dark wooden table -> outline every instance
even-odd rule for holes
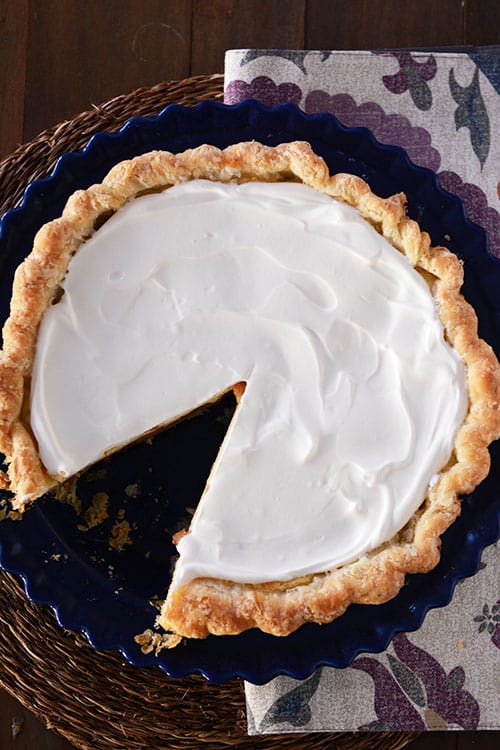
[[[0,159],[44,129],[122,93],[126,93],[138,87],[188,76],[223,72],[224,50],[233,48],[346,49],[498,44],[500,40],[500,3],[496,0],[351,0],[9,0],[0,0]],[[10,695],[0,691],[0,750],[70,750],[71,744],[47,730]],[[467,750],[492,750],[500,745],[500,732],[430,733],[411,743],[412,750]]]

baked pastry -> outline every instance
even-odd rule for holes
[[[380,603],[397,594],[407,573],[429,571],[439,560],[440,535],[460,513],[459,494],[471,492],[489,471],[488,444],[500,435],[499,366],[490,347],[478,338],[476,315],[460,294],[462,268],[458,258],[444,248],[431,248],[429,238],[404,212],[405,197],[377,198],[362,179],[342,173],[331,177],[324,162],[305,143],[287,143],[274,148],[246,142],[221,151],[208,145],[178,155],[155,151],[117,165],[101,184],[73,194],[60,218],[41,228],[31,253],[17,271],[0,364],[0,448],[9,460],[8,480],[17,510],[120,447],[169,425],[233,389],[239,402],[189,530],[177,537],[179,559],[159,620],[164,629],[186,637],[237,633],[254,626],[280,636],[291,632],[307,621],[327,622],[342,614],[351,602]]]

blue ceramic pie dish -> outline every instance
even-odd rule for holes
[[[409,576],[399,595],[387,604],[376,606],[352,605],[345,615],[327,626],[307,625],[288,637],[278,638],[253,630],[235,637],[210,637],[201,641],[191,641],[158,655],[142,653],[133,636],[152,626],[156,612],[152,599],[164,597],[169,584],[174,556],[170,535],[184,524],[187,508],[197,503],[234,406],[230,400],[157,436],[152,442],[135,445],[105,461],[78,480],[78,494],[82,504],[82,513],[47,496],[35,504],[20,521],[0,522],[0,565],[22,577],[30,600],[51,606],[62,627],[83,632],[96,649],[116,649],[134,666],[158,666],[174,678],[198,672],[216,683],[238,676],[260,685],[280,673],[303,679],[321,664],[345,668],[359,652],[381,652],[397,632],[418,629],[429,608],[443,606],[450,600],[457,581],[476,572],[483,548],[498,538],[500,501],[500,449],[493,445],[491,473],[482,485],[463,501],[462,515],[444,535],[441,563],[429,574]],[[296,139],[309,141],[316,153],[324,157],[332,171],[347,171],[361,176],[383,197],[403,190],[408,196],[408,211],[431,236],[433,243],[447,245],[464,260],[466,279],[463,292],[479,314],[480,334],[500,353],[500,263],[488,253],[485,232],[468,221],[459,200],[439,187],[433,172],[413,165],[400,148],[380,145],[365,128],[344,129],[330,114],[306,115],[290,104],[269,109],[250,101],[230,107],[206,101],[191,109],[171,104],[154,119],[133,118],[117,134],[96,134],[82,152],[63,155],[50,177],[34,182],[27,189],[20,207],[7,213],[0,222],[0,319],[6,320],[14,270],[30,250],[35,233],[41,225],[59,215],[70,193],[101,180],[115,163],[153,149],[179,151],[205,143],[223,147],[236,142],[254,139],[272,145]],[[84,514],[98,491],[110,496],[109,518],[94,528],[86,529]],[[109,548],[110,530],[122,509],[132,528],[132,543],[119,552]]]

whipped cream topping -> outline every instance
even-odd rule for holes
[[[386,541],[402,528],[420,505],[428,487],[450,456],[456,433],[467,411],[467,392],[463,362],[446,342],[434,302],[426,283],[408,261],[351,208],[301,184],[223,184],[197,180],[131,201],[105,223],[71,260],[60,301],[50,307],[41,323],[32,381],[31,422],[44,465],[53,476],[68,477],[152,428],[170,422],[215,398],[241,380],[247,384],[218,455],[188,534],[180,540],[174,587],[200,576],[252,583],[279,580],[330,570],[357,558]]]

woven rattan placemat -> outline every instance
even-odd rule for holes
[[[248,748],[271,747],[352,750],[370,749],[398,750],[418,735],[405,733],[318,734],[248,737],[246,733],[245,702],[242,682],[237,679],[216,687],[197,676],[172,680],[157,669],[137,669],[126,664],[118,653],[95,652],[82,636],[60,629],[50,609],[33,604],[27,600],[22,586],[13,575],[0,571],[0,684],[41,719],[45,725],[56,730],[82,750],[145,750],[165,748],[229,747]],[[61,154],[82,148],[96,131],[115,130],[133,115],[153,116],[171,101],[190,106],[203,99],[223,99],[223,75],[214,75],[163,83],[118,97],[40,134],[0,163],[0,213],[17,205],[28,182],[48,174]]]

